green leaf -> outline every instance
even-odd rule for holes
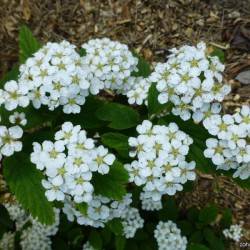
[[[117,200],[121,200],[126,193],[126,187],[125,185],[128,181],[129,176],[128,175],[127,171],[125,170],[123,166],[120,162],[116,160],[112,166],[110,167],[110,171],[108,174],[104,175],[98,174],[94,174],[93,179],[93,186],[94,184],[96,194],[98,194]]]
[[[199,218],[200,222],[205,223],[203,224],[208,224],[214,221],[215,221],[216,218],[218,213],[218,208],[216,206],[212,205],[209,205],[207,206],[200,211]]]
[[[151,70],[150,65],[144,58],[140,56],[136,53],[134,53],[134,57],[135,56],[139,59],[138,64],[137,66],[138,70],[137,72],[133,72],[132,75],[136,77],[145,77],[145,78],[149,76],[151,74]]]
[[[160,104],[158,101],[158,97],[159,93],[156,87],[156,84],[152,84],[149,90],[148,97],[148,107],[149,117],[151,117],[154,115],[156,115],[162,113],[167,113],[171,110],[172,106],[173,105],[169,103],[165,104]]]
[[[225,55],[223,50],[219,48],[215,47],[213,47],[213,51],[210,55],[210,56],[214,56],[218,57],[221,62],[224,63],[225,61]]]
[[[82,213],[80,214],[87,215],[88,204],[86,203],[76,203],[75,206],[76,209]]]
[[[13,223],[11,219],[10,218],[9,214],[6,208],[1,204],[0,205],[0,228],[3,227],[5,227],[7,229],[11,229],[13,227]]]
[[[129,148],[128,139],[129,137],[120,133],[115,133],[109,132],[111,133],[106,133],[101,136],[101,139],[102,143],[110,148],[114,149],[123,157],[128,157],[129,153]]]
[[[173,197],[167,197],[167,199],[165,202],[164,200],[163,209],[159,211],[159,219],[162,220],[173,220],[173,221],[177,220],[178,216],[178,208],[175,201]]]
[[[121,220],[117,218],[114,219],[106,223],[106,225],[110,230],[110,231],[116,235],[122,235],[123,233],[123,226]]]
[[[20,29],[19,36],[19,57],[20,63],[23,63],[36,52],[41,48],[41,45],[33,35],[30,29],[26,26],[22,26]]]
[[[121,236],[116,236],[115,239],[115,249],[118,250],[124,250],[125,248],[126,241],[125,237]]]
[[[93,229],[92,229],[89,237],[89,241],[92,247],[98,250],[101,250],[102,248],[103,242],[102,244],[102,239],[98,231],[97,231]]]
[[[82,57],[86,55],[86,50],[84,48],[80,48],[79,53],[80,56]]]
[[[132,108],[121,104],[115,103],[106,103],[105,105],[97,110],[96,113],[97,118],[101,120],[111,122],[107,125],[111,128],[119,130],[126,129],[136,126],[139,122],[140,118],[138,112]]]
[[[220,223],[223,228],[229,228],[232,223],[232,213],[230,209],[229,208],[225,208],[222,214],[222,217]]]
[[[193,227],[192,223],[188,222],[190,221],[184,220],[182,222],[181,220],[178,224],[179,227],[181,231],[184,235],[189,235],[194,231],[194,227]]]
[[[201,243],[203,239],[203,236],[201,231],[199,230],[200,231],[196,231],[191,234],[190,238],[190,242],[199,243]]]
[[[3,162],[4,169],[3,171],[5,179],[11,191],[15,196],[18,201],[26,211],[27,210],[34,218],[38,218],[39,221],[44,224],[52,224],[54,221],[54,213],[52,205],[45,196],[45,191],[41,184],[41,181],[43,177],[39,170],[36,169],[34,165],[30,162],[29,158],[30,156],[23,153],[17,153],[9,158],[5,158]]]
[[[205,246],[201,244],[199,244],[191,243],[191,245],[186,249],[189,250],[208,250],[210,249]]]
[[[13,80],[17,80],[18,78],[19,72],[19,68],[16,64],[12,69],[3,76],[3,78],[1,78],[0,83],[0,88],[3,88],[4,84],[8,81]]]
[[[212,230],[213,229],[207,228],[206,227],[203,231],[203,233],[204,237],[211,247],[211,249],[222,250],[224,250],[224,246],[222,241],[218,238]]]
[[[189,208],[187,215],[188,220],[193,223],[194,223],[196,222],[199,215],[199,211],[196,207],[193,207]]]

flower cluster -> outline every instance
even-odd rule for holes
[[[69,195],[78,203],[91,201],[94,188],[91,183],[93,172],[97,172],[103,175],[107,174],[111,165],[112,165],[115,159],[114,155],[109,153],[107,149],[102,146],[103,145],[96,147],[93,139],[87,138],[86,131],[81,129],[80,125],[75,126],[70,122],[65,122],[59,131],[55,135],[55,142],[49,141],[45,141],[41,144],[37,143],[33,143],[34,151],[31,155],[31,160],[39,170],[43,170],[45,175],[47,178],[42,181],[43,186],[47,190],[45,194],[49,201],[65,201],[65,195]]]
[[[100,90],[105,88],[122,92],[127,90],[130,81],[130,77],[133,72],[137,70],[138,58],[134,56],[129,50],[127,45],[111,40],[107,38],[101,39],[95,39],[91,40],[86,43],[82,44],[82,48],[86,50],[86,54],[83,58],[83,64],[84,68],[88,68],[90,73],[87,78],[90,83],[90,87],[92,94],[98,94]]]
[[[140,197],[142,209],[148,211],[157,211],[162,209],[163,207],[162,201],[160,200],[155,201],[150,197],[148,197],[147,193],[141,192]]]
[[[217,169],[228,170],[232,169],[235,170],[233,177],[238,177],[244,180],[250,177],[250,147],[249,143],[250,131],[250,110],[249,106],[243,106],[240,111],[232,115],[227,114],[222,116],[218,114],[214,114],[204,120],[204,125],[210,134],[219,138],[211,138],[207,139],[206,144],[207,148],[204,152],[204,154],[207,158],[211,158],[213,162],[217,167]]]
[[[243,231],[242,224],[234,224],[236,225],[231,225],[230,228],[223,230],[223,233],[225,237],[233,240],[237,242],[239,242],[239,241],[243,235]]]
[[[154,201],[160,201],[163,194],[174,195],[177,191],[181,191],[183,188],[182,184],[186,183],[189,180],[195,180],[195,174],[194,169],[196,164],[193,162],[188,163],[185,159],[189,151],[189,146],[193,141],[188,135],[181,131],[175,123],[171,123],[167,126],[161,125],[153,125],[149,120],[144,120],[142,124],[137,126],[138,137],[129,137],[129,144],[132,150],[130,152],[130,157],[135,157],[139,158],[135,160],[130,164],[125,164],[125,167],[129,173],[130,178],[130,182],[135,182],[135,184],[139,186],[143,185],[144,199],[150,198]]]
[[[129,239],[134,237],[136,232],[139,228],[143,228],[144,222],[144,221],[141,217],[137,208],[130,207],[122,214],[121,218],[123,219],[122,223],[123,227],[123,233],[125,237],[125,238]]]
[[[76,219],[77,223],[81,225],[90,226],[97,228],[100,227],[104,227],[105,223],[115,218],[120,218],[129,208],[130,203],[131,205],[132,199],[131,194],[126,194],[121,201],[115,201],[103,196],[97,195],[99,196],[94,196],[92,200],[88,203],[86,209],[81,209],[69,199],[66,199],[64,202],[63,212],[65,213],[69,221],[73,221]]]
[[[154,232],[154,236],[156,239],[158,245],[158,249],[161,250],[185,250],[187,247],[187,240],[185,236],[181,236],[181,232],[180,230],[175,223],[171,221],[167,221],[167,222],[160,221],[156,227],[156,228]]]
[[[156,83],[156,88],[160,93],[158,97],[159,103],[164,104],[170,101],[175,105],[172,110],[172,114],[180,116],[184,120],[188,120],[191,116],[192,112],[195,114],[214,101],[222,101],[226,95],[230,92],[230,87],[222,84],[222,73],[224,69],[224,65],[220,63],[219,58],[206,55],[206,45],[202,42],[195,47],[193,46],[184,46],[179,49],[172,49],[169,57],[166,63],[157,63],[153,73],[149,76],[149,80],[154,83]]]
[[[0,242],[0,249],[15,249],[13,248],[7,248],[7,243],[12,245],[12,239],[14,240],[17,231],[20,232],[20,245],[23,250],[48,250],[52,249],[51,246],[52,242],[50,237],[56,234],[58,230],[59,224],[59,219],[60,209],[54,209],[55,217],[55,222],[51,225],[47,226],[42,224],[36,219],[26,213],[19,204],[14,203],[12,204],[7,203],[5,206],[9,213],[10,217],[15,223],[16,232],[10,233],[10,232],[5,234]],[[10,242],[6,242],[7,239]]]
[[[5,232],[0,240],[0,249],[3,250],[11,250],[15,249],[15,233],[10,232],[6,232],[6,234]]]

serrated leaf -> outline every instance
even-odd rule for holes
[[[98,174],[94,174],[93,178],[93,182],[95,189],[96,194],[98,194],[117,200],[121,200],[126,193],[126,187],[125,185],[128,181],[129,176],[128,175],[127,171],[125,170],[123,166],[120,162],[116,160],[112,166],[110,167],[110,171],[108,174],[104,175]]]
[[[123,226],[121,220],[118,218],[116,218],[106,223],[106,225],[110,230],[110,231],[116,235],[122,235],[123,233]]]
[[[26,26],[22,26],[20,29],[19,36],[19,57],[20,63],[23,63],[36,52],[41,48],[41,45],[33,35],[30,29]]]
[[[218,213],[218,208],[216,206],[212,205],[209,205],[205,207],[200,211],[199,217],[199,221],[205,224],[208,224],[214,221],[215,221],[216,218]]]
[[[97,231],[93,229],[92,229],[89,237],[89,241],[92,247],[97,250],[101,250],[102,248],[103,242],[102,244],[102,239],[98,231]]]
[[[18,153],[8,158],[4,158],[3,165],[4,169],[3,171],[5,179],[11,191],[15,196],[18,201],[24,209],[28,211],[34,218],[38,218],[39,221],[44,224],[52,224],[54,221],[54,213],[52,203],[49,202],[45,196],[45,191],[41,184],[41,181],[43,177],[42,175],[29,160],[29,155],[22,153]]]
[[[108,127],[119,130],[127,129],[136,126],[139,122],[140,118],[138,112],[132,108],[121,104],[115,103],[106,103],[105,105],[97,110],[96,113],[97,118],[103,121],[107,121],[109,122]]]
[[[119,133],[115,133],[109,132],[111,133],[106,133],[101,136],[101,139],[102,143],[110,148],[114,149],[123,157],[128,157],[129,153],[129,148],[128,139],[129,137],[123,134]]]

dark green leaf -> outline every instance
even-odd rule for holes
[[[148,109],[149,115],[151,118],[154,114],[155,115],[162,113],[165,113],[168,114],[172,107],[172,104],[168,103],[164,104],[160,104],[158,101],[158,97],[159,93],[156,87],[156,84],[152,84],[149,90],[148,97]]]
[[[115,239],[115,249],[118,250],[124,250],[125,248],[126,241],[125,237],[121,236],[116,236]]]
[[[205,223],[203,224],[208,224],[214,221],[215,221],[216,218],[218,213],[218,208],[216,206],[212,205],[209,205],[207,206],[200,211],[199,218],[200,222]]]
[[[102,248],[103,242],[102,244],[102,239],[98,231],[97,231],[93,229],[92,229],[89,237],[89,241],[92,247],[93,247],[97,250],[101,250]]]
[[[130,107],[116,103],[106,103],[105,105],[97,110],[96,113],[97,118],[101,120],[110,122],[108,126],[111,128],[119,130],[130,128],[136,126],[139,122],[139,115],[137,111]]]
[[[205,228],[203,232],[204,237],[209,244],[212,250],[213,249],[220,250],[224,250],[224,246],[222,241],[218,238],[212,230],[212,229],[209,228]]]
[[[196,244],[192,243],[188,248],[187,250],[211,250],[205,246],[201,244]]]
[[[42,175],[29,160],[30,156],[22,153],[16,153],[15,155],[4,159],[3,163],[4,169],[3,173],[11,192],[13,193],[18,201],[22,206],[25,210],[29,211],[34,218],[37,217],[40,222],[44,224],[52,224],[54,220],[54,213],[52,205],[45,196],[45,191],[41,184],[41,181],[43,177]]]
[[[6,208],[1,204],[0,205],[0,228],[3,227],[5,227],[7,229],[11,229],[13,227],[13,223],[10,218],[9,214]]]
[[[175,201],[172,197],[167,197],[167,199],[165,202],[164,200],[163,209],[159,211],[159,219],[162,220],[171,220],[175,221],[178,217],[178,208]]]
[[[86,50],[84,48],[80,48],[79,53],[81,57],[85,56],[86,54]]]
[[[121,220],[117,218],[114,219],[106,223],[106,225],[110,230],[110,231],[116,235],[122,235],[123,233],[123,228]]]
[[[225,208],[222,214],[222,217],[220,222],[223,228],[227,228],[231,226],[230,225],[232,224],[232,213],[230,209],[229,208]]]
[[[184,235],[189,235],[193,232],[194,228],[192,224],[193,223],[188,222],[190,221],[184,220],[182,222],[181,220],[178,224],[179,227],[181,231]]]
[[[111,133],[106,133],[101,136],[102,143],[110,148],[112,148],[116,150],[122,157],[128,157],[129,153],[128,136],[124,135],[120,133],[115,133],[109,132]]]
[[[27,26],[23,26],[20,28],[19,37],[19,57],[20,63],[23,63],[36,52],[41,48],[41,45],[33,35],[29,28]]]
[[[200,231],[196,231],[191,234],[190,238],[190,242],[199,243],[201,243],[203,239],[203,236],[201,231],[199,230]]]
[[[93,177],[93,182],[95,189],[96,194],[100,194],[107,197],[117,200],[121,200],[126,193],[126,187],[125,185],[128,181],[128,174],[121,163],[116,160],[112,166],[110,167],[110,171],[107,175],[95,174]]]
[[[144,58],[140,56],[136,53],[134,53],[134,56],[138,57],[139,61],[138,60],[138,64],[137,66],[138,70],[137,72],[133,72],[133,74],[132,75],[136,77],[145,77],[145,78],[149,76],[151,74],[151,70],[150,65]]]
[[[18,78],[19,72],[19,68],[17,65],[13,67],[10,71],[6,73],[2,79],[0,81],[0,88],[3,88],[4,84],[8,81],[13,80],[17,80]]]

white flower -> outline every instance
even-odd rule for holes
[[[27,97],[28,89],[23,86],[19,85],[17,82],[12,80],[13,81],[6,82],[4,86],[4,95],[5,103],[4,101],[5,107],[6,109],[10,111],[15,109],[19,106],[23,107],[27,107],[29,103],[29,98]]]
[[[27,120],[25,114],[26,113],[21,112],[23,113],[14,112],[14,114],[9,117],[9,119],[10,123],[19,125],[24,126],[27,124]]]
[[[187,247],[187,240],[185,236],[181,236],[181,232],[180,230],[175,223],[171,221],[167,221],[167,222],[160,221],[156,227],[154,231],[154,236],[157,242],[159,250],[174,250],[178,249],[179,250],[185,250]]]
[[[240,224],[235,224],[230,226],[230,228],[226,229],[223,230],[223,233],[225,237],[233,240],[238,243],[243,236],[243,232],[242,223]]]
[[[22,137],[23,133],[23,131],[21,127],[17,126],[10,127],[8,130],[8,128],[4,126],[0,126],[0,150],[1,154],[7,156],[11,156],[16,150],[16,152],[20,152],[22,149],[22,142],[17,140],[20,139]]]

